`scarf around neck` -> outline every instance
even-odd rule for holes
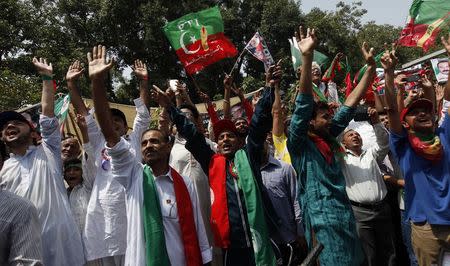
[[[311,140],[315,145],[324,158],[327,163],[330,164],[332,163],[335,154],[339,157],[344,157],[345,153],[345,151],[342,146],[338,143],[336,139],[331,137],[325,139],[309,131],[308,130],[308,135]]]
[[[151,266],[169,266],[170,262],[165,241],[163,221],[158,193],[151,168],[145,164],[143,178],[143,190],[144,198],[143,211],[146,260],[146,265]],[[170,168],[174,186],[177,209],[185,256],[186,266],[198,266],[203,264],[194,220],[192,203],[186,186],[182,177],[172,168]]]
[[[249,224],[256,265],[276,265],[275,256],[271,247],[269,236],[264,214],[264,208],[259,188],[254,177],[245,151],[241,149],[237,151],[234,158],[234,162],[237,172],[237,179],[238,185],[242,190],[244,195],[243,200],[246,206],[246,213]],[[229,217],[226,188],[226,157],[220,154],[215,154],[212,159],[209,168],[209,178],[211,190],[211,228],[214,235],[215,245],[222,248],[226,248],[230,247],[230,230]]]
[[[416,154],[424,158],[433,162],[441,161],[443,153],[442,145],[438,136],[433,134],[426,134],[428,135],[418,133],[410,130],[408,132],[408,138],[412,148]]]

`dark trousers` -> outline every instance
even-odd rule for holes
[[[396,265],[396,256],[394,240],[394,232],[390,209],[389,205],[386,203],[381,204],[376,207],[365,207],[352,205],[352,207],[356,221],[357,230],[366,258],[364,265]]]
[[[226,266],[255,266],[255,262],[253,253],[253,249],[251,247],[249,248],[233,248],[223,249],[224,262],[223,265]]]

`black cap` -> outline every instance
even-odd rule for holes
[[[10,121],[16,120],[20,121],[25,122],[29,125],[31,129],[35,129],[34,128],[30,122],[21,114],[17,112],[13,111],[5,111],[0,113],[0,129],[4,129],[2,128]]]

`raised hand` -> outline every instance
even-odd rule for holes
[[[266,74],[266,85],[273,86],[278,86],[281,81],[282,72],[281,63],[282,60],[279,60],[276,65],[274,65],[270,66]]]
[[[72,81],[76,80],[83,74],[84,70],[79,61],[80,60],[76,60],[70,65],[68,70],[66,74],[66,80],[68,81]]]
[[[200,98],[201,99],[203,103],[210,103],[211,101],[209,96],[205,93],[199,90],[198,89],[197,93]]]
[[[141,61],[141,60],[138,59],[134,61],[134,66],[132,66],[133,71],[136,76],[141,80],[147,80],[148,78],[148,72],[146,64]]]
[[[307,28],[307,32],[305,37],[304,31],[302,26],[300,26],[298,31],[295,32],[295,37],[299,47],[303,55],[312,55],[315,47],[317,43],[317,38],[315,34],[315,30],[313,29]]]
[[[231,88],[232,92],[236,95],[241,99],[245,97],[243,92],[241,88],[237,87],[234,83],[233,86]]]
[[[152,93],[155,100],[160,106],[164,108],[168,108],[172,105],[170,96],[165,92],[155,85],[153,85]]]
[[[361,48],[363,55],[364,58],[367,64],[371,66],[376,66],[376,63],[374,57],[374,50],[373,48],[369,48],[369,45],[365,42],[363,42],[363,44]]]
[[[336,54],[335,59],[340,60],[338,61],[342,61],[344,59],[345,55],[341,52],[340,52]]]
[[[395,67],[398,61],[398,59],[395,53],[396,53],[396,49],[395,44],[392,44],[392,49],[390,52],[388,48],[387,49],[387,44],[385,44],[385,49],[386,49],[383,55],[380,60],[383,68],[386,70],[394,70]]]
[[[82,132],[86,131],[87,133],[87,124],[84,116],[80,114],[77,114],[76,117],[76,122],[78,126]]]
[[[227,73],[224,78],[223,85],[224,83],[224,88],[227,89],[231,89],[232,85],[233,79],[231,75],[227,75]]]
[[[89,76],[91,80],[102,79],[106,78],[105,77],[107,72],[113,67],[114,63],[114,59],[112,59],[108,62],[106,59],[106,47],[101,45],[97,45],[99,46],[94,46],[93,49],[92,53],[88,53],[87,55],[89,66]]]
[[[53,76],[53,68],[51,63],[49,64],[48,64],[46,59],[44,58],[39,58],[39,60],[35,57],[33,57],[32,62],[36,69],[39,74],[51,77]]]
[[[442,35],[441,40],[441,41],[443,45],[447,52],[448,56],[450,56],[450,33],[449,36],[447,40],[445,40],[445,39]]]
[[[375,108],[369,107],[368,110],[368,114],[372,124],[376,124],[380,122],[379,115],[376,109]]]

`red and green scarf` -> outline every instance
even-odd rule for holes
[[[424,158],[431,161],[435,162],[440,161],[443,155],[443,151],[441,143],[439,138],[437,135],[431,134],[426,135],[422,134],[409,130],[408,133],[408,138],[412,148],[415,152],[415,153]]]
[[[327,163],[331,165],[333,158],[335,154],[339,157],[343,157],[345,155],[345,151],[335,138],[331,137],[325,139],[311,132],[308,132],[308,135],[311,140],[315,144],[319,151],[322,155]]]
[[[143,205],[144,229],[146,256],[146,265],[151,266],[170,266],[165,240],[163,222],[160,203],[152,171],[150,167],[145,164],[143,178],[143,185],[144,203]],[[179,221],[182,237],[186,262],[186,266],[197,266],[202,265],[202,258],[199,246],[193,213],[193,209],[189,193],[183,179],[175,170],[171,168],[171,175],[173,180]]]
[[[237,170],[238,184],[242,190],[244,195],[244,199],[247,209],[247,216],[249,223],[251,233],[256,265],[276,265],[276,260],[270,242],[264,215],[263,205],[259,188],[256,182],[245,152],[244,150],[238,150],[235,155],[234,164]],[[228,210],[226,188],[226,160],[225,156],[219,154],[215,154],[212,159],[209,168],[209,179],[212,192],[211,199],[212,199],[211,214],[211,227],[214,235],[215,245],[222,248],[228,248],[230,245],[230,228],[228,214]]]

